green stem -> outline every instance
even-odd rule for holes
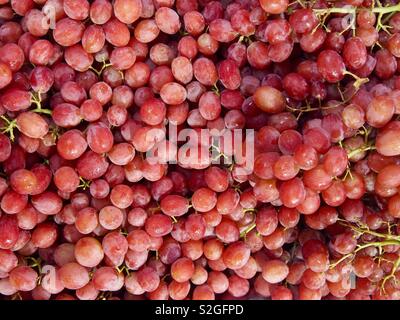
[[[250,212],[255,212],[259,211],[255,208],[246,208],[248,209],[243,209],[244,214],[245,213]]]
[[[388,280],[393,279],[394,279],[396,286],[398,281],[396,276],[395,275],[396,272],[400,265],[400,257],[398,257],[396,261],[393,264],[392,270],[391,270],[390,274],[383,278],[381,285],[381,289],[386,296],[386,290],[385,285]]]
[[[357,90],[364,84],[370,81],[369,80],[368,78],[361,78],[354,74],[348,71],[345,71],[344,73],[345,75],[349,75],[355,79],[355,81],[353,85]]]
[[[348,7],[338,8],[332,7],[334,8],[322,9],[314,9],[313,11],[317,14],[323,15],[328,14],[335,14],[333,13],[342,14],[354,14],[357,12],[358,8],[354,7]],[[370,9],[371,12],[381,14],[386,14],[400,11],[400,2],[399,4],[391,6],[385,7],[375,7]]]
[[[36,108],[37,109],[33,109],[32,112],[41,113],[45,114],[52,115],[52,111],[48,109]]]
[[[83,189],[84,190],[85,190],[90,187],[91,181],[87,181],[81,177],[79,179],[81,183],[80,183],[78,187]]]
[[[10,140],[13,142],[15,138],[14,132],[14,128],[18,128],[17,127],[16,119],[10,120],[6,117],[3,114],[0,118],[5,122],[5,126],[1,128],[0,129],[2,133],[8,133],[10,137]]]
[[[245,230],[240,233],[240,237],[246,237],[247,234],[255,228],[256,228],[256,223],[254,222],[248,226]]]
[[[348,159],[352,158],[354,156],[359,153],[371,150],[375,150],[377,148],[374,146],[366,146],[353,150],[348,153]]]
[[[393,6],[383,7],[376,7],[371,10],[374,13],[387,14],[389,13],[396,12],[400,11],[400,3],[398,4]]]
[[[373,231],[368,228],[357,227],[353,225],[351,225],[347,223],[341,223],[341,225],[348,227],[354,231],[360,234],[364,234],[365,233],[369,234],[378,238],[383,238],[389,241],[397,241],[397,244],[400,244],[400,236],[398,236],[390,234],[384,234],[374,231]]]
[[[331,267],[329,268],[333,268],[335,267],[342,262],[349,258],[353,256],[360,251],[366,248],[371,247],[381,247],[389,245],[399,245],[400,243],[399,241],[389,240],[385,241],[379,242],[372,242],[361,245],[358,245],[356,249],[352,252],[345,255],[337,261],[329,266]]]

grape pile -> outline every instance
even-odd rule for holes
[[[396,0],[298,0],[291,3],[283,0],[0,0],[0,299],[68,300],[263,299],[281,300],[360,299],[400,300],[400,5]],[[243,143],[231,145],[229,141],[214,145],[215,133],[240,133]],[[171,127],[187,135],[188,144],[172,139]],[[253,154],[250,166],[244,159]]]

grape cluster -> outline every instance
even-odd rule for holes
[[[400,4],[393,0],[294,1],[271,0],[0,0],[0,299],[68,300],[263,299],[281,300],[300,299],[400,299]],[[214,145],[215,133],[240,133],[244,143],[232,145],[228,142]],[[172,139],[171,126],[179,133],[188,132],[188,145]],[[244,159],[252,153],[254,157],[249,166]]]

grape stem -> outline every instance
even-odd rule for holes
[[[32,110],[32,112],[48,114],[49,115],[53,114],[52,113],[52,111],[48,109],[42,109],[41,102],[41,93],[39,92],[37,92],[37,98],[36,95],[33,93],[31,93],[31,103],[36,105],[36,108]]]
[[[246,208],[248,209],[243,209],[244,214],[245,213],[250,212],[255,212],[259,211],[255,208]]]
[[[38,275],[37,281],[37,285],[40,285],[42,280],[42,264],[41,266],[42,261],[40,257],[37,259],[33,257],[27,257],[25,258],[27,262],[31,261],[31,263],[28,263],[29,266],[33,268],[37,268],[39,276]]]
[[[117,271],[117,272],[121,274],[121,273],[125,272],[128,277],[130,275],[129,268],[124,264],[120,267],[116,266],[115,268]]]
[[[23,300],[21,296],[20,292],[15,293],[12,297],[11,300]]]
[[[347,7],[339,8],[331,7],[333,8],[323,9],[313,9],[314,12],[318,15],[322,15],[338,13],[339,14],[356,14],[357,8],[355,7]],[[376,13],[384,15],[390,13],[400,11],[400,3],[395,5],[386,7],[374,7],[369,10],[373,13]]]
[[[103,59],[103,64],[100,70],[95,69],[93,66],[90,66],[89,69],[96,73],[99,77],[101,76],[103,71],[108,67],[112,66],[112,64],[110,63],[106,63],[105,59],[104,61]]]
[[[393,241],[397,241],[396,245],[397,244],[400,244],[400,236],[398,236],[390,234],[384,234],[374,231],[370,230],[367,226],[363,227],[358,227],[351,224],[344,220],[340,219],[339,218],[339,223],[343,225],[344,226],[348,227],[354,231],[359,234],[365,234],[365,233],[369,234],[378,238],[383,238],[387,240]]]
[[[214,151],[215,150],[217,154],[213,159],[212,157],[212,162],[219,160],[222,157],[227,160],[229,160],[229,157],[224,154],[220,149],[220,148],[216,146],[213,144],[211,144],[209,150],[213,155]]]
[[[8,133],[12,142],[15,140],[14,129],[15,128],[17,128],[17,124],[15,119],[11,120],[10,120],[6,117],[3,114],[0,118],[5,122],[5,126],[1,128],[0,129],[2,133]]]
[[[242,238],[246,238],[247,234],[253,230],[255,227],[256,229],[256,222],[254,222],[247,227],[246,228],[245,230],[240,233],[240,237]]]
[[[329,266],[331,269],[335,267],[342,262],[351,257],[354,257],[356,253],[360,251],[369,247],[378,247],[378,248],[389,245],[400,245],[400,241],[390,240],[385,240],[387,241],[375,242],[370,242],[365,244],[359,245],[357,245],[356,249],[352,252],[349,253],[345,255],[334,263]]]
[[[375,150],[377,148],[374,146],[370,145],[366,145],[354,150],[348,152],[348,157],[349,159],[353,157],[359,153],[371,150]]]
[[[355,83],[354,81],[353,85],[357,91],[360,87],[364,84],[370,81],[369,80],[368,78],[361,78],[354,74],[346,70],[344,73],[345,75],[349,75],[355,79]]]
[[[393,264],[392,270],[391,270],[390,274],[383,278],[381,285],[381,289],[386,296],[386,291],[385,286],[386,282],[391,279],[394,279],[395,284],[397,284],[398,281],[395,275],[396,272],[400,265],[400,255]]]
[[[112,297],[112,292],[102,292],[98,297],[96,300],[107,300]]]
[[[312,107],[309,105],[308,104],[306,108],[299,108],[299,109],[291,107],[287,105],[286,104],[286,108],[290,111],[295,112],[300,112],[300,113],[316,111],[321,110],[327,110],[337,108],[342,104],[335,104],[335,105],[324,107]]]
[[[78,187],[83,189],[84,190],[85,190],[90,187],[91,181],[87,181],[81,177],[79,179],[81,183],[80,183]]]
[[[218,96],[220,96],[220,91],[216,83],[215,83],[212,88],[211,91],[213,92]]]

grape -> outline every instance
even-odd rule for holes
[[[169,283],[168,289],[171,299],[176,300],[182,300],[186,298],[189,293],[190,289],[190,282],[187,281],[182,283],[177,282],[173,280],[170,284]]]
[[[33,290],[36,286],[37,277],[38,277],[37,273],[31,267],[25,266],[18,266],[11,271],[9,275],[9,280],[11,285],[15,288],[20,291],[29,291]]]
[[[155,270],[149,267],[144,267],[136,273],[138,282],[145,292],[151,292],[155,290],[158,286],[160,282],[159,276],[157,275]]]
[[[289,268],[282,261],[278,260],[272,260],[265,262],[265,263],[262,267],[262,276],[266,282],[273,284],[278,283],[284,280],[287,276],[289,272]]]
[[[82,46],[87,53],[91,53],[91,54],[99,52],[104,47],[106,38],[103,30],[101,26],[93,25],[85,29],[85,30],[82,36]]]
[[[226,248],[225,249],[222,255],[222,258],[227,267],[233,270],[239,269],[243,267],[248,261],[250,256],[250,250],[248,246],[244,243],[239,241],[231,244]]]
[[[45,222],[43,223],[38,224],[32,233],[31,242],[38,248],[47,248],[54,244],[56,240],[58,235],[57,232],[57,228],[54,223],[52,223],[48,222],[48,223]]]
[[[303,50],[310,53],[314,52],[321,48],[325,41],[326,41],[327,35],[325,31],[319,28],[309,33],[303,34],[300,40],[300,45]]]
[[[0,163],[0,295],[32,300],[139,300],[268,299],[275,300],[398,299],[400,295],[392,274],[397,259],[396,220],[400,216],[399,127],[396,115],[400,113],[398,69],[400,18],[395,5],[386,4],[383,17],[369,1],[351,0],[327,5],[319,1],[308,7],[282,0],[261,1],[131,0],[0,0]],[[348,32],[350,7],[356,8],[354,32]],[[383,21],[389,25],[391,33],[380,31]]]
[[[111,17],[113,8],[111,3],[106,0],[94,0],[90,7],[90,13],[89,11],[90,18],[93,23],[101,25],[106,23]]]
[[[360,68],[366,63],[367,59],[367,51],[365,46],[363,42],[360,38],[356,37],[352,37],[352,38],[346,41],[343,48],[343,57],[345,62],[347,66],[353,69],[358,69]]]
[[[377,60],[375,68],[375,73],[382,79],[387,79],[391,77],[394,73],[396,69],[397,65],[397,63],[395,57],[388,51],[383,49],[383,50],[378,51],[375,56]]]
[[[164,198],[161,201],[160,205],[163,212],[164,213],[171,216],[180,216],[186,213],[188,209],[189,203],[187,199],[181,196],[177,195],[169,195]]]
[[[93,56],[89,53],[87,53],[81,45],[77,44],[66,49],[64,54],[66,63],[75,70],[81,72],[87,71],[93,63]],[[32,48],[31,51],[32,53]]]
[[[216,260],[220,258],[221,258],[223,251],[223,243],[217,239],[209,239],[211,240],[207,240],[204,244],[203,251],[204,249],[204,256],[209,260]]]
[[[379,96],[372,99],[371,103],[370,103],[366,112],[366,120],[371,126],[376,127],[382,127],[388,123],[394,114],[395,108],[394,104],[391,98],[387,98],[383,96]],[[379,112],[376,111],[379,110]]]
[[[24,62],[25,56],[24,58],[24,53],[21,47],[13,43],[8,43],[10,44],[6,44],[0,48],[0,52],[1,56],[0,61],[5,65],[2,65],[2,74],[4,73],[3,77],[8,73],[9,73],[11,78],[11,72],[15,72],[21,69],[22,66]]]
[[[282,202],[285,206],[289,208],[293,208],[301,204],[302,204],[306,197],[306,193],[305,188],[302,181],[298,178],[293,178],[293,179],[283,182],[279,190],[280,195]]]
[[[124,257],[128,250],[128,244],[126,238],[116,231],[108,233],[103,239],[102,246],[105,255],[116,265],[120,265],[123,261]]]
[[[248,293],[250,285],[247,279],[244,279],[236,275],[232,275],[229,279],[229,286],[228,291],[232,296],[237,298],[245,296]]]
[[[132,273],[132,274],[125,278],[125,285],[126,289],[129,293],[137,295],[142,294],[145,292],[138,282],[136,273]]]
[[[62,200],[57,194],[50,191],[47,191],[40,194],[36,195],[33,196],[31,200],[32,204],[40,213],[48,215],[54,215],[61,211],[62,207]]]
[[[269,56],[269,48],[263,43],[259,41],[257,41],[250,44],[250,45],[247,49],[246,56],[249,64],[253,67],[257,69],[263,69],[267,67],[271,64],[271,60]]]
[[[345,67],[343,60],[340,55],[336,52],[332,50],[323,50],[318,56],[317,62],[318,70],[321,74],[328,82],[333,83],[337,82],[343,79],[344,75]]]
[[[79,289],[85,286],[89,281],[89,274],[87,270],[82,266],[75,262],[71,262],[66,264],[59,269],[57,273],[60,278],[62,285],[66,288],[73,290]]]
[[[118,228],[122,223],[123,217],[124,219],[123,214],[121,210],[116,207],[112,206],[107,206],[103,208],[102,208],[99,213],[99,224],[104,228],[108,230],[114,230]]]
[[[161,99],[166,103],[172,105],[179,105],[179,104],[183,103],[186,98],[187,94],[185,88],[179,84],[177,83],[172,82],[166,84],[161,88],[160,93]]]
[[[285,0],[277,0],[269,1],[263,0],[259,2],[263,10],[270,14],[279,14],[284,12],[287,8],[289,3]]]
[[[259,233],[264,236],[270,235],[277,228],[278,224],[278,217],[276,211],[272,208],[263,208],[257,213],[256,218],[256,228]]]
[[[187,217],[187,219],[185,223],[185,230],[188,234],[191,239],[194,240],[198,240],[202,239],[205,235],[206,224],[205,221],[201,215],[197,214],[192,214]]]
[[[165,235],[172,231],[172,221],[167,216],[160,214],[154,214],[153,216],[149,217],[146,221],[145,226],[146,232],[148,232],[150,236],[157,237]]]
[[[58,152],[63,158],[67,160],[71,160],[79,158],[85,151],[87,147],[87,142],[79,131],[74,129],[64,133],[59,139],[57,146]]]
[[[275,163],[273,168],[275,177],[280,180],[289,180],[293,178],[298,174],[299,168],[296,163],[293,157],[288,155],[287,156],[283,156],[278,159]]]
[[[241,78],[239,70],[236,64],[233,60],[228,59],[223,61],[218,65],[218,74],[221,82],[225,87],[226,88],[230,90],[233,90],[237,89],[240,85]]]
[[[77,170],[81,177],[88,180],[92,180],[100,177],[106,172],[108,168],[108,164],[105,159],[105,158],[91,151],[88,151],[82,155],[77,164]]]
[[[90,282],[85,286],[77,290],[76,291],[76,296],[81,300],[95,300],[97,297],[99,293],[99,291],[97,290],[92,282]]]
[[[154,19],[144,19],[146,20],[141,20],[137,25],[134,31],[135,38],[139,41],[143,43],[148,43],[154,40],[159,35],[160,31]]]
[[[17,257],[11,250],[7,250],[1,249],[0,252],[0,256],[2,257],[1,261],[0,270],[7,273],[9,272],[16,267],[17,267],[18,263]]]
[[[193,69],[195,78],[202,84],[208,86],[214,85],[216,83],[217,79],[217,70],[215,66],[212,61],[207,58],[198,58],[193,64]]]
[[[199,102],[199,111],[202,117],[207,120],[215,120],[220,114],[221,110],[221,106],[220,101],[218,97],[215,93],[211,92],[205,92],[205,93],[201,95]]]
[[[74,253],[77,262],[81,265],[87,267],[95,267],[100,263],[104,256],[103,250],[101,245],[99,241],[98,242],[95,238],[87,237],[79,239],[75,246]]]
[[[24,112],[19,115],[16,120],[19,130],[27,136],[33,138],[42,138],[48,133],[49,127],[47,123],[43,118],[43,117],[36,113],[30,112]]]
[[[272,87],[267,86],[263,86],[258,88],[254,94],[253,98],[256,105],[259,108],[263,111],[269,113],[277,113],[283,111],[284,107],[284,100],[282,95],[279,91]]]
[[[93,124],[89,125],[87,133],[87,141],[89,146],[94,152],[101,153],[105,153],[111,150],[113,143],[113,137],[111,131],[107,126],[102,123]]]
[[[189,59],[185,57],[177,57],[175,58],[174,58],[171,64],[171,69],[173,74],[175,78],[176,79],[182,83],[186,84],[190,82],[192,80],[193,76],[193,69],[192,64],[191,64]]]
[[[82,37],[83,33],[85,29],[82,23],[68,18],[65,18],[57,21],[55,29],[53,31],[53,36],[55,41],[59,44],[63,46],[68,47],[74,45],[78,43]]]
[[[271,294],[271,300],[293,300],[293,295],[291,291],[287,288],[283,286],[275,286]]]
[[[205,212],[209,211],[214,208],[217,203],[217,197],[215,192],[210,189],[206,188],[200,188],[193,193],[192,200],[192,204],[195,210],[199,211],[200,212]]]
[[[193,300],[215,300],[215,295],[213,291],[209,285],[205,284],[204,285],[200,285],[195,288],[192,296]]]
[[[180,258],[175,261],[174,262],[171,266],[171,277],[176,281],[180,283],[188,281],[193,275],[194,273],[195,268],[192,260],[189,259],[184,257],[185,258]]]
[[[239,194],[233,189],[228,189],[222,193],[218,196],[216,207],[219,213],[223,214],[224,215],[228,214],[234,210],[237,206],[239,204],[240,198]]]
[[[89,2],[85,0],[81,2],[80,2],[76,0],[65,0],[63,4],[65,13],[66,13],[69,18],[76,20],[83,20],[87,18],[89,14]]]
[[[228,219],[222,219],[222,221],[216,226],[215,231],[216,235],[219,239],[225,243],[231,243],[236,241],[239,240],[239,232],[238,228],[234,222],[232,220]]]
[[[103,291],[116,291],[120,290],[123,286],[124,282],[124,278],[122,274],[118,273],[118,271],[111,267],[101,267],[94,272],[93,276],[92,281],[96,290]]]
[[[31,194],[37,187],[38,182],[36,176],[31,171],[24,169],[20,169],[13,172],[10,177],[10,184],[13,189],[20,194]],[[5,197],[2,198],[5,199]]]
[[[178,14],[173,10],[169,8],[165,7],[161,7],[156,11],[155,16],[155,21],[159,29],[163,32],[167,34],[174,34],[178,32],[180,28],[180,23]]]
[[[202,14],[197,11],[193,10],[194,11],[189,11],[184,14],[183,16],[184,26],[186,31],[190,34],[194,36],[196,36],[200,34],[203,30],[205,26],[205,20]]]
[[[381,154],[385,156],[394,156],[400,154],[398,150],[398,142],[396,138],[397,134],[397,127],[393,126],[393,127],[387,129],[380,132],[377,137],[376,141],[377,151]]]
[[[180,39],[178,43],[178,48],[177,46],[178,52],[184,57],[188,57],[186,58],[191,59],[195,57],[198,52],[198,44],[201,45],[202,41],[195,42],[197,41],[191,36],[185,36]],[[215,40],[210,37],[211,36],[206,36],[209,41],[209,43],[213,44],[213,46],[205,46],[207,47],[202,46],[202,49],[210,51],[214,51],[216,46],[218,46]],[[200,40],[200,37],[205,37],[203,36],[207,34],[202,34],[199,38]]]
[[[310,289],[305,286],[301,284],[299,287],[299,300],[321,300],[321,295],[322,297],[320,290],[317,289],[317,290]]]
[[[105,33],[106,40],[111,44],[117,47],[121,47],[125,46],[129,43],[130,35],[129,30],[125,24],[114,18],[112,18],[103,25],[103,29]]]
[[[134,22],[140,17],[142,10],[142,2],[137,0],[117,0],[116,2],[115,0],[113,7],[115,16],[122,22],[128,24],[130,24]]]

